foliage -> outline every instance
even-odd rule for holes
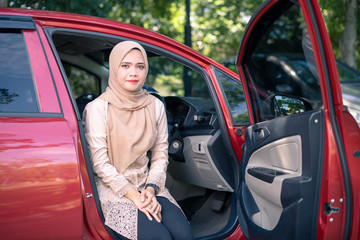
[[[9,0],[9,7],[19,7],[37,9],[56,11],[68,12],[81,14],[88,15],[103,17],[107,17],[110,10],[111,12],[111,7],[110,3],[106,0],[84,0],[80,1],[68,0]]]
[[[336,59],[340,59],[340,54],[339,45],[341,36],[344,30],[344,26],[346,13],[346,1],[332,0],[319,0],[319,4],[322,10],[324,20],[326,24],[329,35],[331,39],[332,48]],[[357,43],[355,52],[360,52],[360,37],[358,29]],[[357,22],[360,23],[360,3],[357,7],[358,11]],[[360,55],[357,53],[357,62],[358,68],[360,65]],[[359,29],[359,23],[357,28]]]
[[[166,96],[172,95],[173,96],[184,96],[182,76],[183,72],[183,68],[182,65],[174,61],[169,60],[169,59],[162,56],[158,56],[154,57],[149,57],[149,64],[151,67],[147,78],[146,83],[154,87],[161,95]]]
[[[204,0],[192,0],[192,17],[193,39],[193,48],[201,52],[205,55],[218,61],[221,61],[227,57],[236,55],[238,50],[242,34],[244,32],[247,22],[252,14],[262,1],[260,0],[243,1],[221,0],[210,1]]]
[[[163,34],[180,42],[184,42],[185,10],[185,0],[134,0],[130,1],[126,0],[87,0],[83,1],[65,0],[9,0],[9,6],[14,7],[23,7],[76,13],[96,16],[108,18],[140,26]],[[216,60],[220,61],[229,56],[233,56],[237,54],[239,43],[247,21],[253,12],[262,0],[252,0],[234,2],[231,0],[218,0],[214,1],[200,0],[191,0],[192,48]]]
[[[65,63],[63,63],[63,66],[67,76],[72,81],[69,81],[71,85],[71,88],[75,98],[76,99],[81,96],[89,94],[93,94],[98,95],[102,92],[100,92],[99,80],[95,76],[90,74],[83,70],[72,66]]]
[[[84,0],[80,1],[70,0],[9,0],[9,6],[14,7],[24,7],[69,12],[96,16],[108,18],[140,26],[165,35],[180,42],[184,42],[185,10],[185,0]],[[222,62],[226,57],[236,56],[241,38],[247,22],[256,9],[264,0],[245,0],[241,1],[225,0],[190,0],[191,6],[192,48],[217,61]],[[345,14],[346,8],[346,1],[332,0],[319,0],[319,1],[330,36],[336,59],[340,57],[339,46],[340,37],[344,29]],[[356,47],[356,52],[360,52],[360,43]],[[358,63],[360,61],[360,56],[357,56]]]
[[[0,104],[8,104],[14,101],[14,98],[19,96],[19,94],[15,93],[9,93],[9,89],[1,88],[0,89]]]
[[[131,1],[121,0],[120,1],[114,0],[108,0],[108,2],[112,7],[111,11],[108,14],[108,18],[136,25],[161,33],[177,40],[181,40],[176,36],[183,36],[183,31],[182,27],[184,24],[185,10],[179,0],[174,0],[170,1],[166,0],[135,0]]]

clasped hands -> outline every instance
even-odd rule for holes
[[[161,214],[161,206],[159,202],[158,202],[156,198],[154,189],[152,187],[148,187],[148,188],[142,191],[141,193],[134,189],[130,190],[126,195],[138,208],[141,211],[147,216],[149,220],[152,220],[154,217],[156,221],[161,222],[162,217]]]

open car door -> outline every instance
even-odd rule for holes
[[[353,202],[353,192],[358,183],[351,188],[351,180],[355,178],[355,173],[348,170],[350,163],[359,170],[359,163],[352,154],[360,149],[357,144],[343,146],[346,141],[345,134],[354,131],[356,136],[351,139],[359,143],[359,130],[354,119],[350,118],[342,103],[340,87],[334,58],[318,3],[311,0],[272,0],[263,3],[249,22],[242,39],[237,61],[240,76],[246,92],[251,124],[246,130],[243,156],[240,165],[240,179],[238,203],[239,222],[246,239],[345,239],[358,237],[359,217],[353,215],[353,206],[359,209],[358,200]],[[344,128],[345,117],[348,125],[353,127]]]

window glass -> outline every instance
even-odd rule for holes
[[[63,63],[64,68],[70,83],[74,96],[76,99],[84,95],[91,94],[99,95],[101,93],[100,90],[100,83],[99,78],[92,74],[82,69],[72,65],[66,64],[68,63]]]
[[[1,81],[0,90],[0,112],[39,112],[38,107],[30,65],[24,38],[22,33],[18,31],[2,31],[0,34],[0,77]]]
[[[337,62],[337,66],[339,77],[341,83],[360,83],[360,72],[338,61]]]
[[[81,115],[87,103],[93,100],[101,94],[100,85],[100,80],[97,76],[82,69],[73,65],[63,62],[63,66],[70,84],[72,91],[78,107]]]
[[[177,62],[166,57],[157,55],[152,57],[150,52],[148,59],[149,61],[149,75],[148,73],[146,84],[150,85],[154,89],[162,96],[195,97],[210,98],[209,92],[205,80],[198,72],[183,65]]]
[[[305,101],[306,110],[319,109],[322,107],[322,103],[321,92],[315,60],[310,40],[302,14],[301,9],[296,5],[292,5],[279,17],[269,25],[259,39],[257,44],[252,54],[247,63],[248,77],[249,88],[254,100],[252,104],[256,110],[256,116],[257,122],[284,115],[271,114],[271,106],[275,106],[268,98],[274,99],[275,94],[284,96]],[[274,16],[264,16],[270,19]],[[291,111],[295,113],[303,111]]]
[[[243,88],[240,82],[217,69],[215,69],[215,73],[219,83],[220,83],[223,91],[225,93],[227,104],[230,110],[230,114],[234,125],[248,125],[249,123],[248,109],[247,109],[245,97]]]

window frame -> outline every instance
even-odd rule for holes
[[[250,124],[250,120],[249,111],[245,94],[245,90],[243,86],[242,82],[231,76],[225,72],[218,68],[213,66],[212,69],[214,73],[214,75],[218,83],[221,90],[221,92],[224,97],[225,102],[227,110],[231,120],[233,126],[238,127],[245,126],[249,126]],[[244,101],[243,101],[245,105],[248,119],[247,123],[239,124],[238,124],[235,122],[234,117],[231,110],[232,108],[228,100],[228,97],[221,82],[218,77],[217,72],[218,72],[225,75],[230,79],[231,79],[235,82],[238,82],[242,89],[243,93],[243,97]]]

